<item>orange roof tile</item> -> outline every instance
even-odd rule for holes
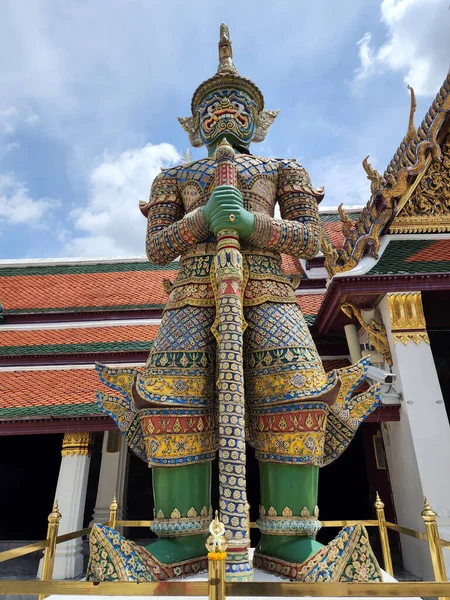
[[[324,298],[325,294],[306,294],[297,296],[297,300],[304,315],[308,315],[313,314],[317,314],[320,307]]]
[[[95,370],[79,369],[71,369],[69,370],[16,371],[0,372],[0,409],[21,407],[69,405],[90,404],[95,403],[94,390],[99,389],[104,391],[108,390],[101,382]]]
[[[405,262],[415,262],[442,261],[450,261],[450,240],[438,240],[432,244],[427,247],[422,249],[405,259]]]
[[[158,329],[158,325],[135,325],[131,326],[115,326],[83,328],[50,329],[34,330],[24,330],[2,331],[0,327],[0,346],[23,346],[69,344],[79,344],[94,343],[117,342],[152,341],[155,339]]]
[[[289,275],[298,274],[300,275],[304,273],[303,269],[298,258],[283,254],[282,255],[282,268],[285,273]]]
[[[323,226],[328,236],[334,247],[338,249],[342,249],[344,242],[344,237],[342,231],[342,223],[339,221],[333,222],[324,222]]]
[[[102,384],[95,369],[53,369],[55,370],[0,371],[0,410],[12,408],[53,407],[64,405],[70,405],[75,406],[95,403],[95,390],[111,391]],[[333,369],[341,368],[350,364],[348,360],[344,358],[324,360],[324,367],[327,372]]]
[[[166,304],[167,295],[163,288],[163,279],[168,278],[174,281],[177,271],[148,270],[150,271],[137,271],[48,275],[12,276],[2,279],[1,284],[0,300],[5,310],[54,308],[55,309],[90,307],[103,307],[131,305]]]

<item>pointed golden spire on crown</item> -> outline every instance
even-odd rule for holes
[[[237,70],[233,63],[232,43],[230,37],[229,28],[224,22],[220,26],[220,37],[218,45],[219,57],[219,65],[217,73],[229,73],[238,74]]]
[[[215,90],[226,88],[227,86],[236,88],[247,93],[256,103],[258,112],[262,111],[264,107],[264,99],[262,94],[258,87],[250,80],[244,77],[240,76],[233,62],[232,43],[231,43],[229,30],[226,24],[222,23],[220,27],[220,34],[218,46],[219,60],[219,66],[214,76],[206,80],[200,84],[194,93],[191,104],[192,114],[196,118],[196,108],[205,96]],[[182,125],[186,130],[185,125],[191,126],[183,118]]]

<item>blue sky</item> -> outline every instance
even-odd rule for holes
[[[252,146],[255,154],[297,158],[309,172],[315,186],[326,185],[325,205],[355,205],[367,202],[370,189],[360,162],[369,154],[373,165],[382,171],[391,158],[406,131],[409,107],[408,82],[415,87],[418,104],[415,124],[419,123],[447,74],[450,58],[449,0],[253,0],[233,5],[215,1],[151,0],[2,0],[0,7],[0,259],[75,256],[118,256],[143,254],[146,221],[138,211],[138,199],[146,199],[152,178],[164,167],[177,163],[189,143],[175,117],[188,115],[193,89],[216,71],[218,31],[221,20],[229,24],[236,66],[241,74],[253,80],[263,90],[267,108],[282,109],[264,143]],[[202,148],[191,152],[197,158],[205,154]]]

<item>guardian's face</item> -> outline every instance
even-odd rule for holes
[[[256,103],[245,93],[234,89],[223,89],[208,95],[198,107],[200,122],[199,132],[202,142],[207,146],[211,145],[224,135],[236,138],[242,145],[247,146],[250,142],[254,134],[255,128],[254,114],[257,109]]]

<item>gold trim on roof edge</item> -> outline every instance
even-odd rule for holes
[[[363,162],[363,166],[371,183],[371,197],[355,223],[351,222],[340,205],[340,212],[345,240],[342,250],[334,248],[327,235],[324,233],[321,249],[325,256],[325,266],[330,277],[337,273],[346,272],[354,268],[366,254],[378,259],[378,251],[382,232],[397,212],[399,203],[403,206],[406,203],[401,200],[415,182],[415,178],[425,172],[432,159],[438,164],[442,159],[441,147],[437,138],[448,112],[450,111],[450,75],[449,73],[419,128],[413,136],[414,125],[413,118],[415,107],[415,95],[411,89],[411,106],[407,133],[395,156],[391,161],[383,176],[370,166],[367,156]],[[415,230],[423,231],[424,223],[420,222]],[[433,222],[431,228],[435,232],[437,224]],[[441,221],[439,231],[443,230]]]

